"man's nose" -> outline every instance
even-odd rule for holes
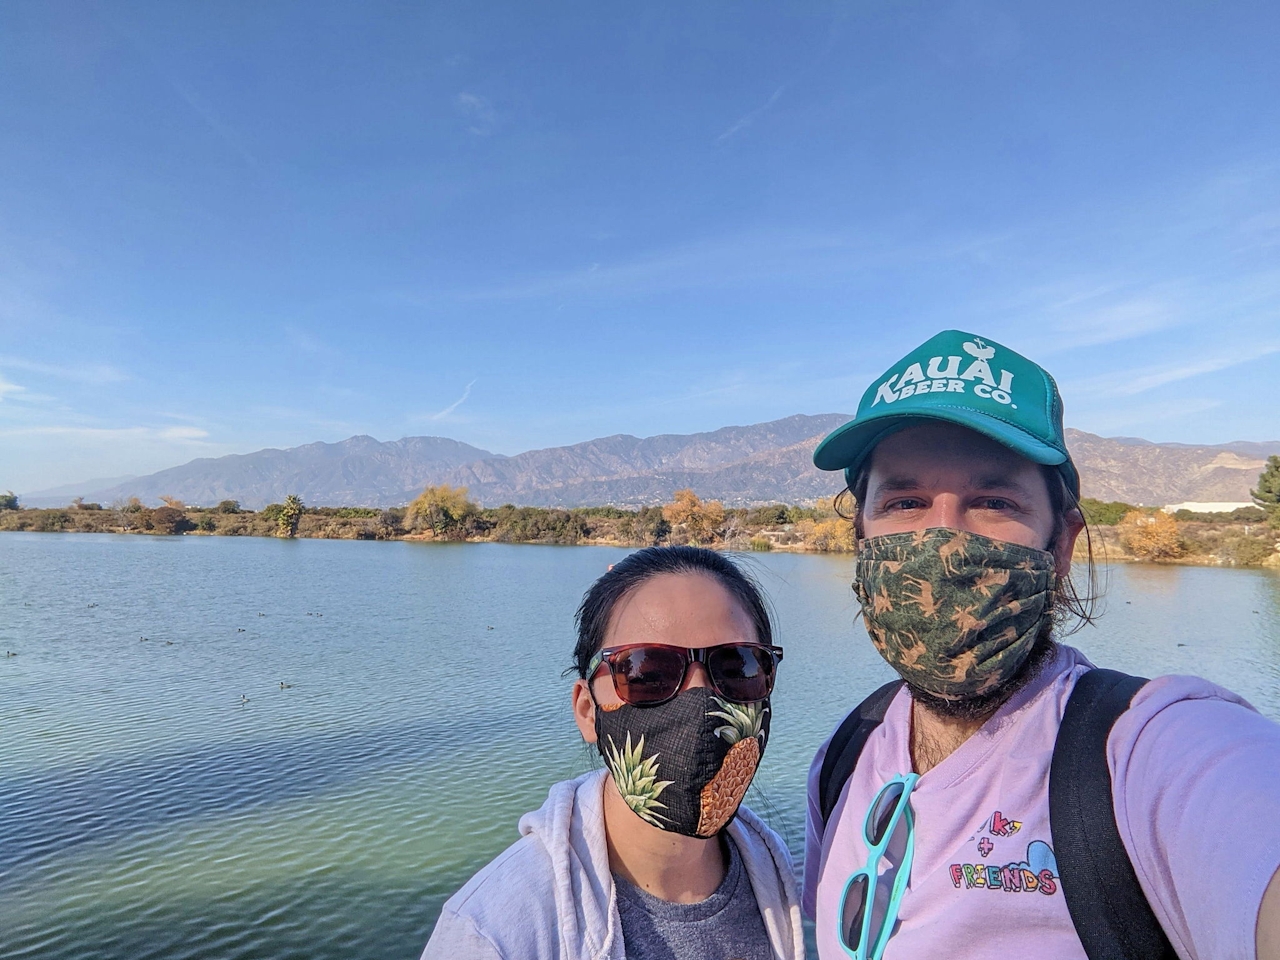
[[[950,494],[943,494],[934,498],[926,517],[926,527],[945,527],[953,529],[965,529],[964,522],[964,513],[961,507],[960,497]]]

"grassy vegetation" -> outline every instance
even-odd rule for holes
[[[1173,516],[1155,511],[1135,510],[1129,523],[1092,526],[1090,532],[1097,559],[1248,567],[1265,566],[1280,567],[1280,534],[1266,523],[1231,520],[1225,515],[1214,515],[1215,519],[1207,521],[1182,521]],[[1083,535],[1077,543],[1076,555],[1078,559],[1085,555],[1086,542]]]
[[[808,507],[778,504],[747,508],[727,508],[714,501],[703,501],[690,491],[680,491],[670,504],[631,510],[608,506],[570,509],[506,506],[483,508],[468,500],[466,488],[429,488],[407,507],[387,509],[364,507],[310,507],[291,497],[291,503],[271,504],[258,511],[244,510],[233,500],[210,507],[192,507],[170,499],[155,509],[135,500],[108,505],[78,502],[61,509],[24,509],[14,500],[0,503],[0,531],[87,532],[163,535],[214,535],[379,540],[402,539],[508,543],[642,545],[697,543],[733,550],[770,551],[852,552],[855,546],[852,524],[837,513],[830,499]],[[1269,513],[1251,507],[1229,515],[1173,516],[1125,504],[1085,500],[1083,504],[1099,558],[1245,566],[1280,565],[1275,529],[1266,522]]]
[[[258,511],[242,509],[237,501],[226,500],[213,507],[188,506],[170,498],[162,507],[148,507],[136,499],[107,506],[80,502],[63,509],[25,509],[15,502],[0,511],[0,531],[115,533],[161,535],[213,535],[382,540],[401,539],[511,543],[644,545],[695,542],[732,549],[841,551],[853,549],[851,525],[836,515],[829,501],[812,508],[781,505],[736,509],[701,500],[684,490],[677,506],[639,508],[595,507],[568,509],[506,506],[483,508],[466,499],[465,488],[430,488],[405,508],[333,507],[271,504]]]

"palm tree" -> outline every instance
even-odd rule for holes
[[[292,538],[296,536],[297,530],[303,510],[303,501],[297,494],[288,494],[285,499],[282,510],[278,519],[277,535],[283,538]]]

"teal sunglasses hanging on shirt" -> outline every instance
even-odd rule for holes
[[[914,818],[909,805],[909,796],[919,777],[915,772],[895,777],[885,783],[868,808],[863,829],[869,852],[867,864],[849,877],[842,894],[838,916],[838,938],[848,956],[854,960],[880,960],[896,923],[900,905],[908,884],[914,852]],[[879,867],[881,859],[890,859],[890,866],[882,879]],[[896,865],[891,862],[895,857],[900,858]]]

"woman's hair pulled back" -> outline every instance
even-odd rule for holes
[[[573,670],[584,679],[590,659],[603,646],[613,613],[619,601],[648,580],[663,574],[697,574],[713,578],[739,602],[753,624],[758,642],[772,644],[773,632],[770,616],[762,593],[753,580],[734,562],[718,552],[693,546],[662,546],[638,550],[616,563],[589,588],[576,614],[577,640],[573,657]]]

